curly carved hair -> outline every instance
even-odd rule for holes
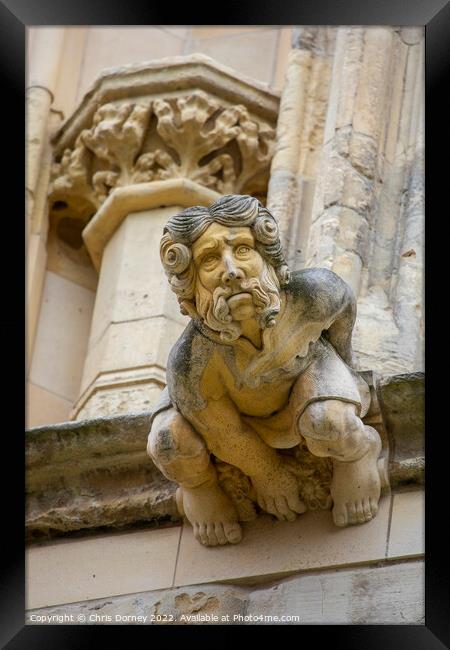
[[[195,269],[192,259],[191,246],[213,222],[228,227],[250,227],[253,232],[258,252],[274,269],[281,287],[288,284],[290,273],[283,254],[277,222],[271,214],[256,198],[246,195],[225,195],[208,207],[198,206],[188,208],[170,218],[165,227],[160,246],[160,254],[162,263],[172,289],[178,297],[183,313],[187,313],[186,308],[186,301],[193,301],[195,293]]]

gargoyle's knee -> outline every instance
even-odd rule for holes
[[[363,422],[356,414],[356,405],[338,400],[323,400],[309,404],[299,419],[299,425],[300,433],[304,436],[309,449],[315,455],[324,457],[329,456],[348,459],[361,456],[367,451],[368,445],[367,436]]]
[[[204,475],[207,479],[211,473],[210,455],[203,440],[190,424],[176,409],[172,408],[160,413],[154,418],[148,439],[147,452],[159,469],[171,480],[188,484],[198,482]]]
[[[182,417],[173,408],[162,412],[155,416],[152,425],[148,439],[147,450],[148,455],[156,462],[167,461],[171,459],[178,449],[178,439],[176,421],[178,417]]]

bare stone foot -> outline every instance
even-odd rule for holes
[[[176,494],[178,508],[181,514],[185,515],[193,527],[194,535],[196,539],[206,546],[224,545],[228,543],[237,544],[242,540],[242,531],[236,510],[230,500],[216,482],[209,482],[194,488],[179,487]]]
[[[331,493],[334,504],[332,514],[335,525],[343,527],[352,524],[360,524],[371,520],[377,514],[381,488],[381,484],[378,467],[378,459],[381,449],[381,443],[378,433],[370,427],[366,426],[366,430],[370,436],[370,449],[360,460],[349,462],[333,461],[333,477],[331,487]]]

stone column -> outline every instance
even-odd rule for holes
[[[27,250],[27,295],[26,299],[27,317],[27,365],[31,361],[44,279],[47,255],[46,254],[47,221],[46,198],[51,161],[51,149],[49,145],[49,137],[53,129],[59,125],[60,117],[51,112],[64,38],[64,29],[56,28],[38,28],[33,31],[32,39],[28,34],[27,64],[26,115],[26,226]]]
[[[320,155],[327,110],[336,31],[333,27],[308,27],[294,28],[292,48],[289,57],[281,100],[274,157],[272,162],[268,198],[268,207],[279,222],[287,260],[292,271],[305,267],[306,250],[319,155]]]
[[[68,233],[82,230],[83,240],[99,276],[99,281],[87,355],[79,398],[73,410],[73,418],[82,419],[134,411],[147,411],[154,405],[165,382],[165,366],[170,349],[186,324],[173,294],[167,287],[159,257],[159,244],[164,224],[171,215],[188,206],[207,205],[226,193],[246,193],[258,196],[264,201],[273,146],[279,97],[262,84],[251,82],[206,57],[193,55],[110,71],[100,79],[59,133],[55,142],[55,162],[51,198],[51,219],[65,226],[59,231]]]
[[[389,28],[353,28],[338,29],[335,57],[322,155],[318,173],[307,259],[308,266],[324,266],[332,269],[347,281],[358,295],[360,291],[362,268],[367,259],[369,232],[375,197],[376,184],[380,176],[378,152],[386,124],[389,91],[391,83],[394,34]]]

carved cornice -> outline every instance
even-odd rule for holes
[[[266,84],[254,80],[202,54],[166,58],[144,63],[132,64],[105,70],[93,84],[82,100],[77,110],[68,118],[55,135],[53,140],[56,156],[61,156],[65,148],[72,148],[78,135],[83,129],[90,128],[94,114],[99,107],[105,104],[122,100],[135,101],[144,97],[170,97],[184,96],[195,89],[220,98],[226,106],[242,104],[257,118],[272,125],[276,123],[280,98],[280,93],[269,88]]]
[[[81,219],[84,226],[116,189],[142,184],[171,180],[188,180],[220,194],[243,193],[265,196],[271,159],[273,154],[278,103],[278,96],[263,85],[241,77],[207,57],[193,55],[137,66],[128,66],[104,74],[85,97],[79,108],[60,130],[54,140],[55,156],[49,194],[51,214],[54,219]]]

